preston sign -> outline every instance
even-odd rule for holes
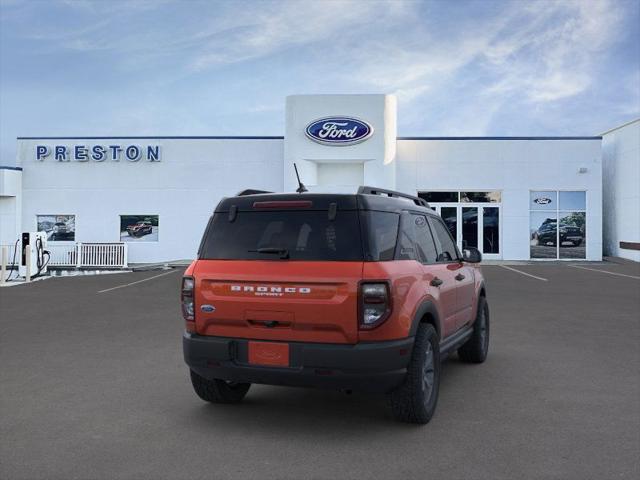
[[[127,160],[125,161],[136,162],[143,160],[154,162],[160,162],[160,145],[154,145],[141,146],[135,145],[75,145],[71,146],[63,145],[50,146],[42,145],[35,146],[36,161],[43,161],[48,157],[61,162],[67,162],[72,160],[80,162],[84,162],[93,161],[98,162]]]
[[[373,127],[367,122],[351,117],[334,116],[336,117],[326,117],[315,120],[308,125],[305,130],[307,136],[312,140],[320,144],[340,146],[357,144],[369,138],[373,133]]]

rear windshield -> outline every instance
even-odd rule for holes
[[[364,257],[360,231],[358,211],[339,211],[334,220],[329,220],[327,211],[278,211],[238,212],[234,221],[230,223],[228,213],[216,213],[205,235],[200,253],[200,259],[245,260],[277,260],[285,257],[291,260],[356,261],[362,261]]]

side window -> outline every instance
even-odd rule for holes
[[[435,263],[437,258],[436,246],[427,222],[427,218],[423,215],[412,214],[411,216],[415,234],[416,244],[418,251],[420,260],[424,263]]]
[[[420,260],[416,251],[415,231],[414,232],[412,215],[406,214],[402,214],[401,228],[399,234],[398,248],[396,252],[396,260]]]
[[[429,218],[429,223],[433,232],[436,243],[438,255],[437,256],[437,262],[450,262],[456,260],[458,256],[457,254],[457,250],[448,230],[440,219],[433,218]]]

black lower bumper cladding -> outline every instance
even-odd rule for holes
[[[248,340],[223,337],[203,336],[186,332],[183,336],[184,358],[189,367],[201,376],[210,379],[216,378],[230,381],[263,384],[328,388],[370,392],[388,392],[402,383],[411,354],[414,337],[391,341],[362,343],[353,345],[289,342],[290,367],[274,367],[248,364]]]

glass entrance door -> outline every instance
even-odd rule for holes
[[[502,259],[501,238],[501,202],[502,192],[498,190],[491,191],[419,191],[418,196],[426,200],[435,211],[440,214],[460,249],[465,246],[478,248],[486,259]]]
[[[436,207],[438,212],[452,234],[453,238],[457,240],[458,234],[458,210],[456,206],[442,206],[440,207]]]
[[[478,242],[479,233],[478,230],[478,207],[468,207],[461,207],[462,215],[462,238],[461,247],[474,247],[480,249]]]
[[[491,259],[501,259],[500,216],[500,206],[496,206],[448,204],[431,204],[432,208],[441,216],[460,249],[466,246],[478,248],[482,253],[484,258]]]
[[[496,255],[500,254],[500,208],[491,206],[492,207],[482,207],[482,223],[479,225],[482,232],[482,252],[486,255]]]

